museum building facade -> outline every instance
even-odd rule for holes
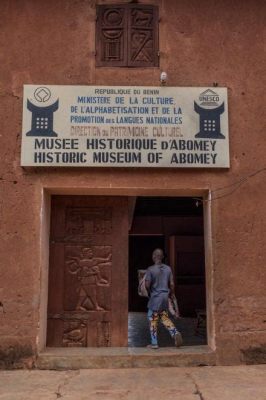
[[[1,174],[0,363],[0,367],[56,367],[56,351],[67,357],[69,348],[78,348],[78,357],[91,356],[87,349],[99,347],[108,367],[109,347],[117,349],[116,366],[142,366],[136,347],[146,356],[146,365],[221,365],[265,362],[266,353],[265,186],[265,149],[262,76],[265,69],[263,54],[263,14],[266,5],[261,1],[190,1],[158,0],[120,1],[106,0],[6,1],[0,4],[3,54],[1,65]],[[170,344],[166,341],[164,353],[150,360],[148,350],[141,350],[149,341],[145,328],[146,300],[138,296],[138,276],[152,263],[151,254],[155,248],[162,248],[165,254],[165,262],[171,266],[182,320],[176,322],[183,334],[184,347],[166,352]],[[120,348],[129,349],[124,358],[119,361]],[[93,367],[93,358],[84,365]]]

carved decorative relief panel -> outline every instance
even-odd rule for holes
[[[128,207],[126,198],[115,199],[106,197],[82,196],[55,196],[55,201],[52,205],[49,278],[47,346],[80,347],[117,346],[124,345],[127,341],[127,259]]]
[[[93,235],[98,234],[105,234],[109,235],[112,231],[112,213],[111,208],[95,208],[97,207],[89,208],[84,208],[80,207],[78,208],[67,208],[66,211],[65,228],[65,232],[64,241],[85,242],[92,242]]]
[[[75,310],[80,311],[103,311],[110,310],[111,266],[112,268],[112,250],[111,246],[65,246],[65,287],[71,288],[72,295],[69,297],[69,292],[64,294],[64,309],[71,311]]]
[[[122,8],[105,8],[102,14],[102,54],[105,61],[123,61],[124,56],[123,52],[125,40],[125,31],[124,27],[125,21],[125,10]]]
[[[130,25],[129,56],[129,65],[133,65],[138,63],[149,64],[153,64],[155,60],[155,53],[154,26],[154,20],[155,16],[152,8],[135,8],[130,10]]]
[[[66,347],[86,347],[87,326],[87,322],[86,321],[78,320],[73,320],[69,321],[64,321],[63,326],[63,346]]]
[[[102,5],[97,7],[97,11],[96,54],[96,60],[97,66],[138,66],[143,67],[154,66],[158,66],[159,62],[158,47],[158,8],[154,6],[137,4],[125,4],[120,6],[110,5]]]
[[[111,346],[111,325],[109,321],[102,321],[97,323],[97,343],[98,347],[107,347]]]

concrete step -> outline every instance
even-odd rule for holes
[[[97,369],[96,368],[148,368],[157,367],[174,367],[211,366],[216,364],[216,359],[215,352],[207,346],[182,346],[181,348],[165,347],[155,350],[144,348],[47,348],[38,355],[37,362],[37,368],[41,369],[58,370]]]

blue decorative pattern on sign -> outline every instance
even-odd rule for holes
[[[194,110],[199,114],[200,118],[200,131],[194,136],[197,138],[223,139],[226,137],[221,133],[220,128],[220,116],[224,111],[224,102],[220,106],[213,109],[208,109],[200,107],[195,101],[194,104]]]
[[[58,135],[53,130],[53,113],[58,109],[59,103],[59,99],[53,104],[49,106],[45,107],[40,107],[33,104],[27,99],[27,109],[32,112],[31,131],[27,132],[26,136],[50,137],[57,137]]]

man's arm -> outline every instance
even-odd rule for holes
[[[149,270],[146,271],[145,280],[145,287],[149,295],[150,292],[151,282],[151,274]]]
[[[108,256],[103,258],[104,257],[95,257],[94,259],[95,263],[99,264],[102,263],[106,263],[110,261],[111,261],[112,257],[112,256],[111,252]]]
[[[150,280],[146,280],[145,278],[145,285],[146,289],[148,292],[149,294],[150,290]]]
[[[175,295],[175,288],[173,276],[172,271],[171,271],[169,279],[170,295],[171,297]]]
[[[173,283],[170,283],[170,295],[171,297],[175,295],[175,287]]]

